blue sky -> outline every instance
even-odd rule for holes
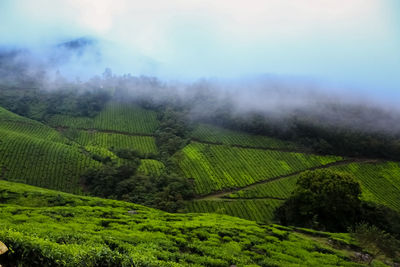
[[[118,0],[58,0],[1,0],[0,5],[0,43],[40,48],[70,38],[93,36],[102,40],[104,62],[86,68],[100,73],[106,67],[111,67],[114,72],[153,75],[163,78],[188,80],[209,77],[233,78],[264,73],[313,79],[333,88],[345,88],[389,96],[400,96],[400,5],[398,0],[254,0],[243,1],[223,0],[157,0],[140,1]]]

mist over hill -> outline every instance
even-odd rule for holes
[[[119,0],[1,0],[0,5],[0,212],[0,266],[361,266],[399,266],[400,256],[400,70],[400,7],[395,0],[356,0],[334,1],[306,0],[252,0],[246,1],[214,0],[155,0],[141,1]]]
[[[235,79],[205,78],[193,82],[172,80],[163,80],[156,77],[146,76],[133,76],[129,74],[115,74],[109,69],[83,80],[62,71],[76,65],[96,64],[102,61],[102,55],[98,40],[91,38],[82,37],[51,46],[47,52],[42,54],[25,48],[18,48],[4,47],[0,49],[0,78],[2,86],[26,87],[39,88],[47,90],[62,90],[71,86],[85,90],[93,90],[93,88],[106,88],[115,90],[115,97],[120,99],[143,100],[158,104],[169,102],[184,106],[188,109],[188,116],[194,119],[210,120],[217,114],[229,114],[239,117],[244,117],[256,114],[265,117],[284,128],[294,120],[300,119],[311,123],[334,127],[346,128],[364,132],[396,135],[400,134],[400,113],[396,98],[389,103],[381,99],[342,90],[332,90],[314,81],[297,77],[270,75],[256,75]]]

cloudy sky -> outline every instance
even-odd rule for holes
[[[285,76],[311,78],[338,87],[361,88],[366,91],[383,92],[388,95],[400,91],[400,0],[249,0],[245,1],[225,0],[149,0],[143,1],[109,0],[0,0],[0,45],[29,46],[37,49],[62,41],[83,36],[90,36],[101,40],[103,60],[96,68],[112,67],[114,72],[151,75],[169,79],[196,79],[202,77],[237,77],[267,73]]]

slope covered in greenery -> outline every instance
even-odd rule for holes
[[[335,170],[353,175],[361,185],[361,198],[366,201],[369,201],[386,206],[392,209],[400,211],[400,166],[398,162],[365,163],[352,163],[339,166],[327,167],[330,169]],[[285,199],[289,197],[296,185],[298,175],[287,177],[256,185],[224,195],[221,197],[232,199],[244,199],[248,200],[255,199],[263,199],[266,201],[277,199]],[[246,216],[240,213],[232,214],[230,215],[246,218]],[[194,209],[198,206],[191,205],[192,210],[201,211],[201,209]],[[215,209],[210,209],[210,212],[215,212]]]
[[[201,141],[229,145],[233,145],[247,147],[277,148],[284,149],[294,149],[298,147],[296,144],[290,142],[286,142],[278,139],[265,136],[258,135],[254,135],[247,133],[243,132],[235,131],[212,125],[208,124],[200,123],[194,129],[191,135],[194,139]]]
[[[146,175],[153,176],[160,176],[163,171],[164,171],[165,167],[163,163],[159,161],[151,159],[143,159],[142,158],[141,163],[138,169],[138,172]]]
[[[291,176],[261,184],[241,190],[235,192],[226,196],[226,197],[231,198],[242,198],[246,199],[257,198],[277,198],[284,199],[290,196],[295,186],[297,181],[298,175]]]
[[[120,134],[110,133],[79,131],[76,138],[72,139],[79,144],[85,146],[96,146],[108,149],[129,149],[137,151],[143,155],[148,154],[155,154],[158,152],[154,137],[148,136],[133,136]]]
[[[328,168],[351,174],[358,180],[361,186],[362,194],[362,199],[384,205],[396,210],[400,210],[400,164],[396,162],[385,162],[381,163],[353,163]],[[238,191],[226,196],[230,198],[264,198],[268,197],[287,198],[295,187],[298,176],[291,176],[251,187]]]
[[[0,108],[0,177],[3,179],[22,182],[43,187],[76,193],[81,191],[79,180],[80,175],[87,169],[92,167],[97,168],[100,164],[81,151],[79,147],[71,143],[59,133],[53,129],[41,123],[20,116]]]
[[[65,115],[54,115],[48,120],[49,124],[55,127],[66,127],[88,129],[96,129],[100,130],[122,132],[140,134],[152,134],[158,128],[158,122],[156,118],[156,112],[144,109],[136,105],[119,103],[109,103],[98,115],[93,118],[91,117],[76,117]]]
[[[274,212],[276,208],[280,206],[283,202],[282,200],[270,199],[242,199],[238,200],[224,199],[205,199],[203,200],[195,200],[187,203],[186,208],[188,212],[210,213],[225,214],[249,220],[252,220],[261,223],[272,223],[274,218]]]
[[[198,194],[206,194],[210,192],[249,185],[259,181],[293,173],[310,168],[327,164],[342,160],[342,157],[330,156],[322,156],[298,153],[256,149],[248,149],[219,145],[212,145],[193,142],[184,148],[177,158],[180,167],[186,177],[190,177],[195,179],[195,189]]]
[[[5,109],[0,106],[0,130],[11,131],[19,133],[24,134],[28,137],[34,137],[49,140],[49,141],[64,142],[67,140],[61,136],[59,132],[39,122],[20,116]]]
[[[337,170],[350,173],[355,176],[360,183],[363,194],[362,195],[363,199],[385,205],[400,212],[400,163],[396,162],[385,162],[383,163],[354,163],[347,165],[333,167]]]
[[[268,226],[224,215],[198,214],[171,214],[125,202],[88,197],[82,197],[10,182],[0,181],[0,239],[9,247],[9,251],[0,257],[0,264],[19,264],[25,266],[228,266],[232,265],[241,266],[363,266],[359,263],[350,262],[354,251],[341,249],[340,244],[346,245],[352,242],[348,234],[339,234],[319,233],[318,239],[304,231],[298,232],[293,229],[272,225]]]
[[[0,177],[3,179],[22,182],[38,186],[76,193],[81,191],[79,183],[79,176],[89,168],[94,167],[98,167],[99,163],[83,153],[76,147],[60,143],[48,141],[44,139],[35,138],[9,131],[0,130],[1,139],[0,150],[0,166],[1,172]]]

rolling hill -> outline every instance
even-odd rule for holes
[[[9,248],[11,252],[0,256],[0,264],[19,264],[37,266],[232,266],[293,266],[297,265],[318,266],[362,266],[362,264],[350,261],[358,248],[347,234],[336,234],[308,231],[274,225],[259,225],[253,222],[223,215],[201,214],[172,214],[125,202],[73,195],[0,180],[0,191],[1,203],[0,238]]]

